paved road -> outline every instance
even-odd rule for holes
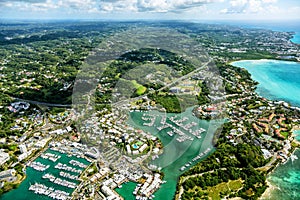
[[[16,100],[21,101],[27,102],[32,104],[41,105],[52,107],[64,107],[71,108],[72,106],[72,104],[60,104],[50,103],[37,101],[31,100],[27,100],[13,97],[12,98]]]

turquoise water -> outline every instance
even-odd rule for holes
[[[151,163],[161,168],[164,173],[164,179],[167,183],[162,184],[159,190],[154,193],[155,197],[154,199],[161,200],[172,200],[175,194],[176,190],[176,186],[179,176],[185,171],[180,171],[181,167],[192,160],[195,156],[204,151],[208,148],[211,148],[210,154],[214,151],[212,143],[213,136],[215,131],[224,121],[212,121],[200,120],[192,115],[192,108],[189,108],[184,112],[180,114],[166,113],[161,113],[157,111],[149,111],[149,113],[159,115],[159,116],[155,122],[154,126],[148,127],[149,126],[143,126],[143,122],[142,117],[145,112],[132,112],[130,116],[129,124],[130,124],[137,128],[141,129],[150,133],[158,137],[162,142],[164,146],[164,150],[163,154],[159,156],[160,157]],[[193,122],[198,124],[192,129],[195,130],[201,128],[208,130],[201,134],[201,139],[196,138],[192,141],[187,141],[179,143],[176,139],[178,135],[171,137],[167,134],[168,129],[159,131],[154,127],[156,126],[160,126],[160,121],[162,116],[166,116],[168,123],[173,123],[167,119],[174,116],[181,118],[187,117],[189,119],[183,123],[185,124]],[[195,161],[191,166],[196,163]],[[202,160],[205,158],[204,156]]]
[[[295,132],[294,130],[294,135],[297,135],[295,137],[299,142],[300,140],[300,130],[296,130]]]
[[[234,62],[231,64],[238,67],[246,68],[251,74],[253,79],[259,82],[257,90],[258,94],[264,97],[274,100],[284,100],[295,106],[300,106],[300,63],[296,62],[292,62],[272,60],[247,60]]]
[[[235,66],[246,68],[251,74],[253,79],[259,82],[257,91],[261,96],[276,100],[284,100],[290,103],[294,106],[300,106],[300,64],[295,62],[278,61],[270,60],[260,60],[258,61],[240,61],[232,63]],[[286,164],[278,166],[268,178],[268,179],[276,188],[267,199],[270,200],[296,200],[300,199],[300,151],[299,149],[294,153],[299,159],[293,161],[290,159]],[[300,131],[295,131],[296,139],[300,142]]]
[[[53,154],[61,155],[61,158],[54,162],[39,157],[34,161],[37,161],[47,165],[51,166],[43,172],[37,171],[30,167],[27,167],[26,172],[27,177],[26,178],[19,186],[17,189],[11,190],[11,191],[0,196],[0,200],[51,200],[52,198],[42,195],[35,194],[33,191],[29,191],[28,188],[29,188],[31,184],[37,183],[41,183],[49,187],[52,187],[57,190],[60,190],[72,193],[74,189],[69,188],[55,184],[51,182],[46,179],[42,179],[42,176],[46,173],[50,173],[56,176],[69,181],[72,182],[79,184],[79,181],[67,179],[59,176],[59,172],[60,170],[54,168],[55,165],[59,162],[67,165],[77,169],[83,169],[72,165],[68,163],[71,159],[76,160],[85,164],[90,164],[85,159],[79,158],[73,156],[69,158],[66,154],[62,154],[58,152],[49,149],[45,152],[55,153]],[[67,172],[71,174],[77,175],[77,173]]]
[[[122,188],[116,188],[115,191],[119,194],[126,200],[136,200],[135,195],[134,197],[133,192],[137,184],[138,183],[131,182],[127,182],[129,183],[124,183],[122,184]]]
[[[294,43],[300,44],[300,32],[296,32],[296,33],[292,39],[290,40]]]
[[[272,191],[271,195],[269,196],[268,200],[298,200],[300,199],[300,150],[298,150],[293,154],[297,156],[298,156],[299,159],[297,159],[293,161],[291,159],[284,165],[279,166],[268,178],[271,184],[275,186],[277,188],[276,189]]]

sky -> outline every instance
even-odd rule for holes
[[[5,19],[103,19],[124,20],[147,19],[172,20],[262,20],[281,20],[300,19],[300,0],[0,0],[0,18]]]

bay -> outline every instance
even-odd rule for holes
[[[251,73],[252,77],[255,81],[259,82],[257,89],[257,93],[262,96],[272,100],[282,100],[287,102],[294,106],[300,106],[300,63],[296,62],[292,62],[275,60],[244,60],[242,61],[233,62],[232,65],[243,68],[247,69]]]

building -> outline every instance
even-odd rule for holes
[[[39,141],[35,143],[35,147],[40,148],[46,147],[45,146],[50,139],[51,141],[51,138],[45,138],[41,140],[39,140]]]
[[[264,158],[267,159],[273,156],[272,155],[267,149],[261,149],[263,153]]]
[[[20,151],[22,154],[27,152],[27,149],[25,144],[22,144],[20,145],[19,146]]]
[[[0,150],[0,165],[2,165],[10,159],[10,158],[9,154],[5,152],[2,150]]]
[[[113,190],[108,187],[109,186],[103,185],[105,186],[102,186],[101,190],[105,195],[107,200],[121,200],[121,198],[116,195],[113,191]]]
[[[14,170],[16,169],[11,169],[4,171],[0,172],[0,178],[1,182],[3,180],[9,180],[13,178],[15,178],[16,171]]]
[[[129,144],[127,144],[126,147],[127,152],[130,156],[132,152],[131,153],[131,148]]]
[[[85,152],[85,155],[94,159],[98,159],[100,156],[100,154],[98,150],[94,147],[92,147],[89,151]]]
[[[27,159],[28,153],[26,152],[24,153],[22,153],[22,154],[18,156],[18,161],[21,161],[25,159],[26,157]]]
[[[143,144],[140,148],[139,150],[141,153],[145,150],[147,150],[145,149],[149,146],[147,144]]]

